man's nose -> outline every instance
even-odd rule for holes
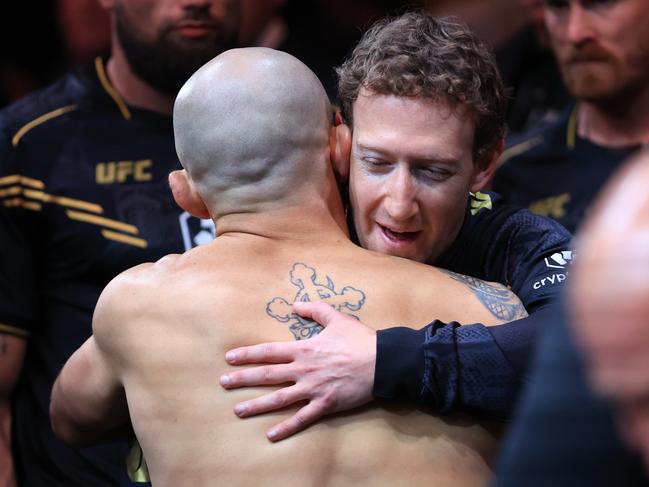
[[[592,23],[592,13],[583,7],[579,1],[572,1],[569,7],[569,11],[567,17],[566,35],[569,42],[573,44],[581,44],[592,39],[594,35],[594,31]]]
[[[385,200],[385,208],[390,218],[396,221],[405,221],[416,215],[418,211],[417,196],[417,186],[408,168],[404,167],[399,167],[391,176],[387,186],[387,192]]]

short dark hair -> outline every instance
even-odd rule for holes
[[[504,88],[492,53],[460,20],[450,17],[438,18],[421,11],[411,11],[396,17],[379,20],[364,34],[348,59],[336,70],[338,77],[338,98],[343,118],[348,124],[353,124],[353,105],[363,88],[373,93],[412,97],[425,97],[449,103],[453,108],[464,107],[475,122],[475,131],[473,151],[474,160],[479,161],[494,150],[505,133],[506,98]]]

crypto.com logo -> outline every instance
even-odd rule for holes
[[[548,257],[545,258],[545,263],[548,268],[561,269],[565,269],[572,261],[574,256],[573,251],[560,251],[562,252],[557,252]]]

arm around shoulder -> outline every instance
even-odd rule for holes
[[[123,307],[128,305],[128,299],[121,298],[125,290],[124,278],[120,276],[110,283],[100,297],[93,318],[93,334],[66,362],[53,387],[50,405],[50,415],[53,429],[56,435],[65,442],[74,446],[84,446],[123,437],[131,430],[125,392],[120,375],[120,345],[119,335],[126,324],[126,314]]]

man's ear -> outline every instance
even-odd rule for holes
[[[202,219],[207,219],[211,218],[208,210],[203,201],[200,197],[193,183],[184,169],[172,171],[169,175],[169,184],[175,201],[180,207],[192,215]]]
[[[329,141],[330,147],[330,151],[332,163],[338,182],[345,183],[349,180],[349,173],[352,135],[349,126],[343,123],[341,123],[330,129],[330,137]]]
[[[483,189],[490,187],[494,173],[497,168],[497,162],[504,149],[504,140],[502,137],[491,153],[485,155],[482,161],[476,161],[475,166],[473,180],[470,190],[472,192],[477,192]]]

